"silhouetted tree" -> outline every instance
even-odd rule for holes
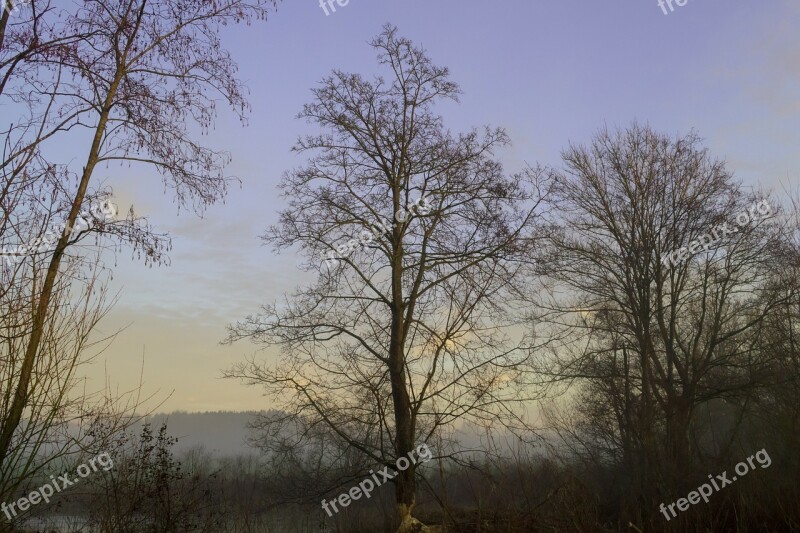
[[[266,421],[284,428],[270,433],[274,438],[294,436],[293,449],[314,433],[305,429],[323,426],[335,437],[373,461],[392,467],[438,430],[462,419],[522,428],[518,406],[533,393],[522,388],[530,338],[512,339],[508,327],[519,322],[524,305],[524,279],[535,238],[535,219],[543,195],[541,174],[533,169],[508,177],[491,154],[509,142],[503,129],[489,129],[453,136],[433,109],[439,101],[457,100],[459,90],[446,69],[433,64],[424,51],[388,27],[371,43],[389,77],[369,79],[335,70],[314,92],[314,100],[299,114],[324,130],[299,140],[294,151],[314,154],[307,165],[286,175],[281,185],[289,206],[263,239],[281,249],[297,246],[310,257],[304,267],[319,274],[317,282],[293,295],[283,306],[265,306],[260,313],[232,327],[229,341],[248,337],[259,344],[282,346],[284,355],[277,367],[255,361],[234,367],[228,375],[268,387],[289,414]],[[413,464],[395,477],[396,507],[402,530],[414,528],[415,468]]]
[[[564,153],[565,169],[557,173],[554,202],[558,216],[549,244],[546,271],[553,283],[548,317],[555,331],[572,335],[548,370],[561,380],[576,379],[584,386],[579,403],[585,422],[585,440],[596,449],[598,460],[618,462],[628,474],[626,518],[643,521],[665,495],[684,490],[689,469],[700,458],[691,424],[700,406],[717,399],[743,398],[766,386],[774,355],[758,349],[754,341],[767,317],[799,293],[797,269],[785,265],[791,233],[778,219],[780,210],[774,199],[746,193],[720,162],[712,159],[695,134],[671,138],[639,124],[617,132],[601,131],[588,146],[571,145]]]

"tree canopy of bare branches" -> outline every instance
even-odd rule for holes
[[[604,460],[621,463],[629,474],[630,517],[637,521],[668,493],[683,490],[688,470],[703,455],[698,431],[692,431],[700,409],[716,399],[742,404],[770,382],[775,355],[758,343],[767,319],[798,296],[798,273],[791,228],[785,224],[776,199],[746,191],[721,162],[713,159],[695,134],[672,138],[636,124],[616,132],[600,131],[588,146],[571,145],[564,153],[565,168],[557,174],[554,199],[558,220],[544,256],[553,297],[544,304],[548,321],[569,340],[546,363],[555,380],[577,380],[585,386],[578,402],[586,423],[584,436]],[[702,248],[690,244],[723,225],[734,225],[735,217],[750,212],[751,221]],[[676,248],[691,247],[692,255],[673,265],[666,259]],[[753,213],[752,205],[765,201],[770,215]]]
[[[65,229],[51,249],[41,250],[10,267],[4,264],[2,296],[4,327],[13,341],[3,343],[2,429],[0,433],[0,471],[13,476],[10,454],[25,433],[27,409],[46,409],[47,403],[31,403],[46,393],[38,389],[48,382],[42,372],[58,372],[59,390],[64,392],[77,359],[68,353],[59,354],[51,342],[64,334],[56,326],[68,299],[61,292],[73,286],[68,280],[79,278],[97,262],[81,262],[87,237],[112,238],[116,244],[127,244],[147,262],[165,262],[170,243],[168,236],[157,233],[131,210],[117,221],[93,221],[89,228],[72,232],[80,215],[97,199],[107,199],[112,191],[103,188],[97,175],[98,165],[126,163],[159,174],[180,205],[200,209],[220,199],[233,178],[224,171],[231,156],[198,143],[194,137],[212,127],[220,102],[244,120],[247,111],[246,90],[236,74],[236,64],[219,39],[221,25],[263,19],[275,2],[266,0],[93,0],[71,3],[32,0],[12,16],[4,8],[0,23],[0,88],[4,117],[9,109],[16,117],[0,124],[0,205],[3,215],[0,231],[0,245],[30,242],[41,237],[54,221],[63,222]],[[71,330],[80,345],[98,318],[90,312],[80,326]],[[65,160],[61,148],[65,146],[82,146],[84,151]],[[58,366],[59,356],[67,363]]]
[[[523,285],[536,235],[536,222],[546,184],[541,172],[531,169],[507,176],[492,154],[509,142],[504,130],[487,128],[458,135],[450,134],[434,107],[438,102],[458,99],[459,91],[446,68],[436,66],[422,50],[388,26],[371,44],[386,75],[370,79],[336,70],[312,91],[314,98],[299,115],[322,130],[297,141],[295,152],[312,155],[306,165],[285,175],[281,187],[289,205],[264,238],[278,249],[298,247],[310,258],[304,267],[319,274],[316,283],[293,294],[281,305],[271,305],[231,328],[229,340],[251,338],[259,344],[281,346],[283,355],[277,365],[252,361],[232,369],[228,374],[267,387],[285,409],[288,416],[271,420],[285,425],[298,446],[316,432],[296,429],[320,427],[373,461],[389,466],[441,429],[463,419],[521,429],[520,406],[528,397],[521,383],[531,337],[514,337],[509,327],[520,324],[524,298]],[[397,513],[402,529],[412,527],[415,498],[415,467],[399,472],[395,484]],[[327,251],[340,256],[335,265],[323,261]]]

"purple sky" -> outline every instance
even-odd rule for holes
[[[270,406],[259,390],[219,378],[222,369],[256,351],[253,345],[218,346],[228,324],[256,311],[260,304],[272,302],[304,280],[291,253],[276,257],[256,239],[282,206],[275,187],[283,172],[304,162],[289,150],[298,134],[309,131],[309,126],[294,118],[316,83],[334,67],[370,76],[378,71],[373,51],[367,44],[387,21],[398,26],[400,33],[425,47],[436,64],[447,66],[464,93],[460,103],[440,108],[449,128],[458,131],[485,124],[506,127],[514,145],[499,155],[509,172],[517,170],[526,162],[558,165],[560,151],[570,142],[586,142],[601,126],[626,126],[636,119],[666,133],[684,133],[695,128],[715,156],[726,159],[731,170],[748,185],[769,189],[800,182],[800,5],[797,1],[693,0],[665,16],[655,0],[590,1],[586,0],[503,0],[494,3],[450,0],[353,0],[327,17],[316,0],[297,0],[283,4],[268,22],[228,29],[226,40],[251,91],[252,114],[247,129],[225,112],[205,143],[233,153],[231,172],[242,178],[242,187],[233,189],[225,203],[211,208],[202,219],[184,211],[179,214],[154,172],[125,168],[104,170],[122,209],[131,204],[174,237],[171,267],[150,269],[121,253],[112,285],[121,298],[101,327],[104,333],[128,325],[89,375],[125,389],[138,382],[144,354],[144,392],[174,393],[160,410],[260,409]]]

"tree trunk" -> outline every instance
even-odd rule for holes
[[[690,458],[689,441],[689,426],[691,415],[690,401],[679,396],[674,407],[668,415],[666,427],[667,433],[667,445],[669,464],[664,465],[674,475],[676,489],[682,489],[686,482]]]
[[[44,283],[36,305],[30,337],[24,356],[19,379],[9,411],[0,433],[0,466],[5,461],[15,432],[18,426],[27,403],[34,365],[42,339],[44,326],[61,260],[69,239],[70,230],[74,225],[79,213],[94,169],[99,157],[100,149],[111,109],[122,76],[119,70],[110,86],[98,122],[92,144],[70,212],[67,219],[67,227],[57,243],[56,248],[49,264]]]
[[[399,532],[415,531],[414,526],[420,523],[411,516],[415,503],[415,469],[410,460],[410,454],[414,449],[414,432],[410,400],[407,389],[405,375],[405,364],[402,344],[399,339],[402,334],[402,319],[394,318],[392,324],[392,337],[390,347],[390,373],[396,431],[395,452],[396,460],[405,457],[408,461],[408,466],[405,470],[397,469],[395,492],[396,500],[396,511],[401,523]]]
[[[391,332],[389,352],[389,368],[393,402],[396,432],[395,445],[395,460],[405,457],[409,466],[404,470],[397,468],[395,491],[396,512],[400,522],[398,533],[406,533],[414,531],[421,531],[422,524],[413,517],[412,513],[415,503],[415,470],[409,454],[414,450],[414,421],[407,387],[405,369],[404,330],[404,312],[402,282],[402,243],[395,252],[395,260],[393,268],[392,291],[393,300]],[[395,237],[399,241],[399,228],[395,226]]]

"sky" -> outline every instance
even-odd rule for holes
[[[510,173],[526,164],[560,165],[560,152],[571,143],[586,143],[601,127],[624,127],[636,120],[668,134],[699,133],[712,155],[723,160],[746,185],[767,190],[800,184],[800,4],[795,0],[689,0],[666,15],[655,0],[499,0],[492,3],[473,0],[352,0],[327,15],[316,0],[294,0],[281,4],[268,21],[226,28],[223,41],[239,64],[239,74],[249,88],[252,111],[244,128],[233,114],[222,110],[214,130],[201,142],[232,154],[229,172],[241,179],[224,201],[199,216],[178,206],[155,172],[146,168],[103,168],[98,176],[112,188],[121,211],[131,205],[174,240],[170,266],[149,268],[125,250],[117,256],[110,288],[119,300],[98,328],[98,335],[122,330],[85,374],[91,384],[125,391],[141,383],[153,409],[196,411],[267,409],[274,406],[261,389],[221,378],[223,370],[251,356],[273,362],[276,354],[244,341],[225,347],[226,326],[281,298],[309,278],[297,268],[301,259],[290,251],[277,255],[258,238],[285,207],[276,187],[283,173],[303,164],[305,156],[289,151],[298,135],[317,131],[296,117],[318,82],[334,68],[370,77],[379,72],[374,50],[367,44],[387,22],[397,26],[401,35],[424,47],[436,65],[447,66],[463,93],[459,103],[449,103],[438,109],[454,133],[485,125],[504,127],[514,144],[496,155]]]

